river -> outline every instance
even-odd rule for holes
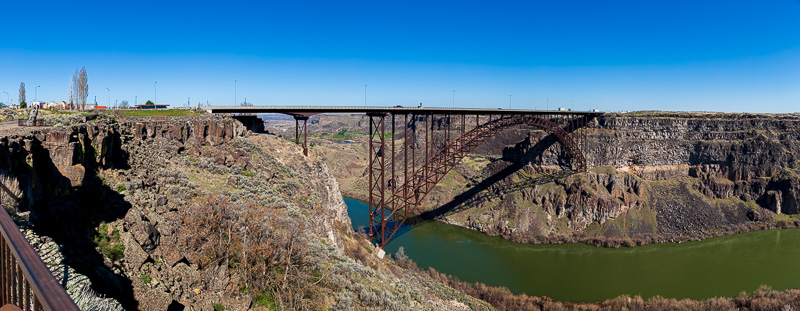
[[[431,220],[397,234],[386,247],[386,252],[395,253],[399,247],[422,268],[432,267],[438,271],[458,277],[461,281],[476,282],[509,288],[512,292],[538,296],[548,296],[561,301],[599,301],[625,294],[647,298],[657,295],[669,298],[704,299],[721,296],[736,296],[742,291],[752,292],[763,284],[778,290],[800,287],[800,229],[791,229],[760,231],[713,238],[697,242],[653,244],[629,248],[604,248],[580,244],[540,245],[514,243],[498,237],[491,237],[479,232]],[[354,227],[368,226],[368,205],[355,199],[344,198]]]

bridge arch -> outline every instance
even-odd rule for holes
[[[377,240],[383,246],[388,243],[407,218],[407,214],[415,212],[420,203],[444,177],[453,168],[465,157],[482,144],[503,131],[519,126],[528,125],[544,131],[555,138],[571,160],[572,168],[576,170],[586,170],[586,160],[579,143],[575,141],[573,134],[579,127],[585,125],[588,118],[584,117],[582,123],[571,123],[565,128],[550,120],[539,116],[531,115],[519,115],[499,118],[479,125],[457,137],[449,142],[432,156],[418,169],[412,175],[407,177],[399,187],[393,187],[389,200],[383,201],[388,204],[370,204],[370,235]],[[371,188],[370,193],[374,193]]]

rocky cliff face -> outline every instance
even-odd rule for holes
[[[187,191],[174,197],[167,194],[155,195],[151,192],[140,192],[146,199],[134,201],[127,190],[154,187],[157,193],[168,174],[169,157],[201,148],[209,148],[232,143],[234,139],[244,137],[246,131],[237,122],[230,120],[201,119],[184,122],[143,122],[124,124],[101,122],[62,128],[50,128],[8,135],[0,139],[0,161],[4,162],[2,174],[10,180],[14,180],[21,198],[20,210],[30,211],[28,217],[38,232],[63,246],[62,250],[66,263],[91,279],[98,291],[115,297],[127,308],[153,308],[158,305],[167,306],[172,299],[154,299],[151,304],[139,305],[141,292],[135,282],[142,262],[152,257],[145,251],[156,251],[164,258],[171,258],[180,253],[172,233],[180,229],[180,217],[174,213],[181,205],[187,203]],[[235,153],[216,152],[212,161],[228,166],[237,165],[247,166],[247,158]],[[117,177],[130,175],[143,178],[127,183],[118,183]],[[191,293],[190,282],[173,288]],[[175,272],[175,276],[191,274],[193,269],[188,268]],[[150,213],[141,211],[144,206],[150,206]],[[108,228],[109,232],[98,232],[99,227]],[[98,250],[99,241],[108,244]],[[149,167],[143,168],[141,163],[150,163]]]
[[[68,127],[20,130],[0,138],[0,174],[18,199],[5,196],[3,200],[16,205],[24,222],[37,233],[31,239],[34,244],[57,245],[65,268],[58,270],[85,275],[100,294],[111,296],[127,309],[158,310],[209,310],[221,307],[236,310],[258,307],[293,309],[370,307],[396,309],[408,302],[422,309],[453,303],[482,308],[486,305],[465,295],[442,292],[441,286],[424,276],[398,273],[397,267],[369,255],[369,243],[353,235],[347,211],[336,183],[325,163],[313,157],[305,157],[296,145],[271,135],[253,135],[236,120],[216,118],[198,118],[176,121],[115,123],[108,120]],[[52,258],[53,247],[43,248]]]
[[[639,113],[635,114],[606,114],[595,120],[588,130],[589,140],[586,156],[592,169],[588,172],[565,176],[541,177],[559,171],[558,165],[564,162],[559,145],[540,143],[548,141],[543,132],[532,131],[526,140],[504,150],[502,157],[486,167],[477,175],[490,181],[471,185],[488,194],[481,198],[454,198],[456,212],[447,216],[448,221],[520,241],[541,241],[580,238],[636,238],[647,241],[656,240],[691,239],[773,225],[779,220],[793,222],[796,217],[777,214],[797,214],[800,156],[800,115],[709,114],[701,113]],[[473,204],[472,211],[464,204]]]

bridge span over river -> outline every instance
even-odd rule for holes
[[[383,247],[388,243],[410,214],[415,213],[420,203],[439,181],[467,155],[483,143],[505,130],[519,126],[530,126],[546,132],[560,145],[563,155],[569,159],[573,170],[587,170],[587,164],[584,154],[586,147],[586,128],[590,121],[603,113],[594,111],[500,109],[380,107],[246,106],[204,107],[209,113],[222,114],[247,115],[271,113],[279,113],[293,116],[296,124],[295,141],[302,146],[307,156],[307,121],[311,116],[326,113],[363,113],[369,117],[368,148],[368,171],[369,235]],[[442,139],[440,144],[432,143],[434,135]]]
[[[564,156],[570,160],[573,169],[583,170],[587,169],[584,155],[586,136],[584,129],[600,112],[516,110],[491,109],[375,107],[205,107],[210,113],[221,114],[250,115],[262,113],[280,113],[293,116],[296,121],[296,143],[301,144],[307,156],[307,121],[311,115],[326,113],[365,113],[369,118],[369,142],[368,155],[370,236],[384,247],[434,186],[468,154],[483,143],[506,129],[526,125],[545,131],[561,145]],[[75,304],[19,230],[7,212],[0,210],[0,310],[79,310]],[[14,197],[13,192],[0,183],[0,194],[5,192]],[[441,138],[438,144],[431,143],[434,136]],[[419,142],[419,135],[424,135],[423,143]],[[304,126],[301,134],[300,121]]]

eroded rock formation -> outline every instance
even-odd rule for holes
[[[452,303],[485,310],[485,303],[443,287],[425,275],[403,273],[391,262],[382,261],[369,254],[376,251],[366,240],[354,234],[337,184],[325,163],[316,158],[303,156],[300,147],[273,135],[253,135],[238,120],[204,117],[177,120],[116,123],[109,118],[70,127],[18,130],[0,138],[0,158],[3,180],[18,189],[20,218],[37,233],[29,239],[49,256],[63,256],[53,273],[82,275],[75,284],[92,288],[100,294],[115,298],[125,309],[160,310],[193,310],[266,308],[303,309],[398,308],[409,305],[413,308],[448,309]]]
[[[479,178],[498,179],[485,189],[495,196],[485,195],[462,200],[454,210],[462,210],[446,217],[452,222],[520,241],[543,241],[571,237],[643,238],[648,240],[670,240],[678,237],[691,239],[728,232],[742,231],[756,223],[772,226],[774,213],[797,214],[800,182],[798,171],[800,148],[800,117],[793,115],[710,114],[699,113],[642,113],[638,114],[607,114],[596,119],[588,130],[590,140],[586,153],[592,171],[547,179],[540,176],[556,172],[564,160],[559,146],[548,142],[543,132],[530,132],[525,140],[504,150],[501,158],[481,170]],[[497,174],[509,167],[521,169],[511,174]],[[472,204],[472,211],[463,204]]]

